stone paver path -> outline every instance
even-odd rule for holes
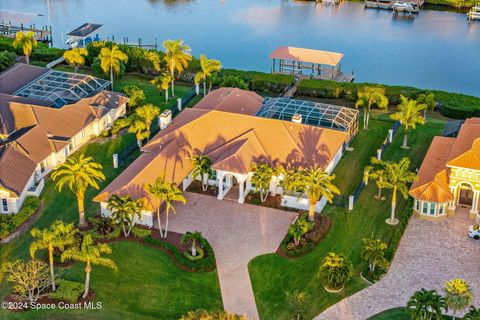
[[[465,210],[460,210],[455,216],[438,222],[426,221],[412,218],[402,239],[388,274],[379,282],[345,299],[331,307],[315,318],[317,320],[364,320],[387,309],[404,306],[413,293],[421,288],[434,289],[441,292],[445,282],[453,278],[463,278],[467,280],[473,290],[474,298],[473,304],[480,307],[480,270],[479,266],[480,248],[480,241],[476,241],[467,237],[467,227],[474,222],[468,219]]]
[[[286,233],[290,224],[295,219],[296,213],[222,200],[218,200],[214,197],[185,192],[188,204],[176,206],[177,214],[171,216],[169,230],[181,233],[189,231],[201,231],[211,244],[215,252],[222,296],[225,310],[231,312],[239,314],[245,314],[251,319],[259,319],[247,266],[249,261],[256,256],[268,253],[275,252]]]

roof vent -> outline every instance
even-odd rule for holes
[[[49,139],[53,138],[53,134],[50,132],[47,133],[47,138]]]
[[[291,121],[295,123],[300,123],[301,125],[302,121],[302,115],[300,114],[294,114],[292,117]]]

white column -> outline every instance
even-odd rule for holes
[[[237,179],[239,183],[239,194],[238,203],[244,203],[245,198],[244,193],[245,178],[238,179],[238,176]]]
[[[218,187],[218,193],[217,198],[221,200],[223,199],[224,195],[223,183],[224,177],[224,173],[219,171],[217,171]]]
[[[479,191],[474,191],[473,199],[472,203],[472,207],[471,208],[470,213],[478,213],[478,207]]]

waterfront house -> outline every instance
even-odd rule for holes
[[[418,217],[426,219],[438,219],[455,214],[457,207],[469,208],[469,217],[479,220],[480,182],[480,118],[469,118],[463,123],[456,137],[444,137],[438,136],[434,138],[423,161],[418,173],[418,180],[413,183],[409,193],[414,199],[414,212]]]
[[[102,90],[110,85],[107,81],[84,75],[61,72],[24,64],[17,64],[0,74],[0,214],[19,212],[26,196],[31,195],[39,196],[44,184],[44,177],[54,168],[65,161],[68,156],[111,125],[115,119],[125,114],[128,99],[122,95]]]
[[[328,128],[302,123],[302,119],[313,121],[307,114],[331,115],[332,119],[346,119],[343,112],[347,113],[351,109],[331,106],[328,110],[323,110],[320,105],[304,103],[298,100],[290,99],[289,108],[285,105],[283,100],[278,100],[278,110],[274,113],[270,112],[274,109],[273,100],[269,99],[264,103],[262,98],[254,93],[240,89],[222,88],[212,92],[195,106],[182,112],[141,149],[142,154],[93,200],[101,203],[102,214],[108,217],[111,213],[107,210],[108,199],[113,195],[129,195],[136,199],[144,199],[145,209],[137,222],[152,227],[154,222],[152,212],[157,206],[156,199],[147,194],[144,188],[145,184],[154,182],[157,177],[163,177],[167,182],[175,183],[185,191],[196,177],[192,176],[192,155],[205,155],[210,158],[214,172],[210,179],[209,184],[217,187],[217,199],[228,198],[243,204],[248,193],[256,188],[251,183],[252,173],[251,168],[253,164],[265,162],[273,166],[278,165],[302,168],[318,166],[330,174],[341,157],[351,137],[350,132],[334,129],[323,119]],[[280,176],[272,179],[269,190],[271,194],[284,194],[279,184]],[[308,209],[308,203],[306,198],[297,203],[297,197],[292,197],[296,201],[284,202],[285,205]],[[273,118],[287,114],[293,110],[299,111],[288,121]],[[327,201],[323,198],[315,209],[319,212]],[[358,122],[357,111],[353,110],[354,117],[349,120],[354,123]],[[349,123],[348,128],[357,128]]]

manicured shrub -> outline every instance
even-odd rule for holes
[[[133,227],[131,231],[131,234],[135,237],[140,239],[144,239],[149,236],[151,235],[151,230],[141,228],[137,227]]]
[[[251,81],[251,89],[255,91],[266,93],[271,93],[275,94],[282,93],[288,85],[289,85],[293,82],[294,78],[293,76],[280,74],[262,74],[254,77]]]
[[[197,250],[197,254],[196,256],[192,256],[190,252],[184,252],[184,256],[190,261],[194,262],[200,260],[204,258],[204,251],[202,248],[198,247],[195,249]]]
[[[217,86],[222,87],[232,87],[241,89],[246,90],[248,89],[248,85],[244,80],[237,76],[230,76],[229,75],[225,76],[217,77],[214,84]]]
[[[1,72],[7,69],[15,63],[16,54],[5,50],[6,51],[0,52],[0,72]]]
[[[38,197],[33,196],[29,196],[25,198],[22,209],[18,213],[14,214],[6,214],[0,215],[0,238],[6,237],[15,230],[22,224],[38,209],[40,204]]]
[[[57,290],[49,294],[50,298],[51,298],[72,303],[76,303],[84,291],[84,285],[81,283],[70,281],[64,279],[60,279],[56,281],[57,286]]]
[[[126,117],[124,118],[120,118],[114,121],[113,125],[111,129],[111,133],[113,134],[117,134],[123,129],[128,127],[132,124],[133,120],[133,117]]]

